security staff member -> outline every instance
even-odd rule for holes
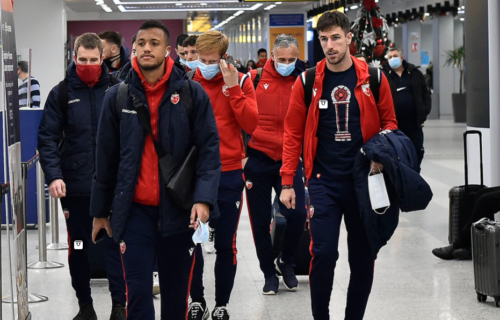
[[[286,218],[287,223],[284,234],[282,254],[274,261],[270,231],[272,200],[272,189],[274,188],[278,196],[281,192],[281,178],[279,173],[282,163],[283,137],[284,129],[283,125],[289,105],[292,88],[297,77],[305,69],[298,67],[299,43],[293,36],[282,34],[276,38],[270,59],[263,68],[259,79],[259,73],[257,69],[250,72],[253,83],[258,80],[256,91],[259,118],[258,127],[253,133],[249,142],[247,151],[248,159],[244,168],[246,183],[247,202],[258,257],[265,280],[263,294],[273,295],[278,293],[279,283],[277,275],[277,269],[282,274],[284,285],[291,291],[295,291],[299,285],[293,269],[293,260],[299,246],[304,227],[306,216],[302,165],[298,164],[293,186],[295,190],[297,206],[293,209],[289,209],[284,205],[280,203],[280,212]]]
[[[329,319],[329,307],[336,263],[338,256],[338,242],[342,218],[344,219],[348,235],[349,262],[351,273],[347,296],[347,305],[345,311],[345,319],[358,320],[363,318],[373,281],[374,261],[360,215],[354,186],[353,171],[355,157],[364,143],[381,130],[396,130],[397,126],[389,83],[381,73],[378,105],[370,91],[369,70],[367,64],[349,55],[349,46],[352,40],[349,21],[346,15],[337,11],[323,13],[318,21],[317,26],[320,41],[326,58],[317,64],[310,107],[306,106],[304,100],[305,75],[298,78],[294,85],[289,109],[285,121],[283,164],[281,171],[283,190],[279,199],[290,209],[297,206],[294,188],[294,176],[303,150],[304,165],[309,188],[311,208],[310,228],[311,234],[311,254],[310,285],[313,316],[315,320]],[[383,170],[382,164],[372,162],[372,171]]]
[[[72,284],[79,302],[80,310],[74,320],[97,320],[93,306],[90,285],[90,267],[88,253],[93,220],[89,214],[92,178],[95,171],[96,137],[99,116],[103,107],[104,94],[113,84],[108,69],[103,63],[103,49],[101,41],[95,33],[85,33],[76,39],[74,60],[68,68],[65,79],[67,94],[60,92],[59,86],[54,87],[49,94],[43,114],[38,133],[38,146],[41,164],[52,197],[61,199],[61,204],[64,211],[68,233],[69,254],[68,258]],[[113,303],[111,316],[112,320],[125,319],[125,286],[118,244],[107,236],[104,238],[108,279]],[[61,100],[65,95],[68,100],[64,108]],[[59,144],[63,138],[62,146],[59,150]]]
[[[199,36],[196,42],[196,50],[199,56],[199,63],[198,68],[194,76],[194,80],[200,83],[209,96],[215,114],[220,140],[220,150],[222,166],[217,202],[221,217],[209,223],[215,231],[215,247],[217,255],[215,265],[215,284],[216,304],[212,314],[212,319],[226,320],[230,317],[227,305],[229,301],[235,278],[237,261],[236,238],[237,229],[241,212],[242,194],[244,186],[242,170],[242,160],[244,156],[244,147],[241,130],[252,133],[257,126],[258,120],[257,107],[254,88],[247,75],[239,74],[233,65],[228,65],[225,61],[229,44],[227,37],[218,31],[209,31]],[[192,301],[188,315],[188,319],[205,319],[208,315],[208,309],[203,295],[202,272],[194,274],[191,295]],[[205,318],[196,318],[200,313]],[[199,245],[196,250],[201,253]]]
[[[94,217],[93,237],[104,227],[110,236],[119,241],[128,296],[127,320],[155,320],[152,294],[153,286],[151,276],[157,258],[161,298],[161,319],[176,320],[186,319],[190,283],[196,254],[192,237],[198,218],[205,223],[209,217],[209,210],[215,206],[221,166],[218,135],[210,100],[198,83],[186,80],[185,69],[170,58],[169,33],[163,24],[156,20],[148,20],[142,24],[137,34],[136,55],[128,81],[128,95],[123,106],[116,106],[118,89],[115,85],[106,95],[97,136],[96,172],[93,183],[90,214]],[[159,174],[159,163],[152,136],[144,132],[133,101],[140,101],[149,113],[152,134],[164,151],[180,161],[184,159],[194,144],[199,152],[196,168],[196,183],[192,210],[184,210],[176,204],[166,191],[163,176]],[[186,112],[187,108],[192,109],[191,116]],[[190,94],[190,99],[186,99],[186,94]]]

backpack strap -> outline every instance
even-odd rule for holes
[[[122,115],[122,110],[125,106],[128,93],[128,84],[127,84],[123,82],[119,84],[118,90],[115,102],[115,106],[116,112],[120,120]]]
[[[68,89],[66,79],[60,81],[58,86],[59,92],[59,104],[60,108],[63,118],[63,127],[66,127],[68,120]]]
[[[180,99],[187,113],[190,123],[191,129],[193,128],[194,116],[194,109],[192,97],[191,92],[191,87],[189,83],[189,81],[186,81],[182,88],[181,88],[179,93]],[[194,70],[193,73],[194,75]]]
[[[261,68],[257,68],[257,73],[255,78],[253,82],[254,89],[256,90],[258,86],[258,84],[262,76],[263,70],[262,66]]]
[[[302,76],[302,81],[304,89],[304,101],[308,112],[312,99],[313,89],[316,71],[316,67],[314,67],[306,70],[306,72],[302,73],[301,78]]]
[[[112,86],[113,86],[120,83],[121,81],[116,77],[112,75],[110,76],[110,80],[112,84]]]
[[[381,76],[381,72],[380,69],[373,67],[369,67],[370,83],[370,90],[372,91],[376,104],[378,105],[380,93]]]

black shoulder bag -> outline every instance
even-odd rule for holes
[[[150,120],[150,115],[142,101],[133,94],[131,95],[134,107],[137,112],[139,122],[145,133],[150,135],[153,140],[154,145],[158,158],[160,171],[165,182],[167,192],[177,205],[184,210],[189,210],[193,207],[196,178],[196,166],[198,158],[198,151],[196,146],[192,146],[188,153],[183,161],[178,161],[169,154],[165,152],[163,148],[153,136]],[[186,109],[192,108],[192,102],[190,92],[183,94],[184,86],[181,90],[181,97],[186,105]],[[121,86],[126,86],[126,84],[121,84]]]

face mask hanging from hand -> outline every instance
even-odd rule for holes
[[[390,206],[390,202],[387,190],[383,173],[379,172],[379,173],[371,175],[370,173],[368,176],[368,184],[369,194],[372,210],[378,214],[384,214]],[[377,211],[381,209],[383,211]]]
[[[402,63],[401,59],[398,57],[394,57],[390,59],[389,60],[389,64],[391,68],[395,69],[400,67]]]
[[[219,72],[219,63],[207,65],[203,63],[200,62],[198,66],[199,69],[203,76],[206,80],[210,80],[216,76]]]
[[[201,222],[200,218],[197,222],[198,226],[192,237],[192,239],[195,244],[200,243],[204,243],[208,241],[209,233],[208,228],[206,223]]]
[[[296,61],[292,62],[294,63],[286,64],[278,62],[277,61],[278,66],[276,70],[279,73],[283,76],[288,76],[294,71],[295,67]]]

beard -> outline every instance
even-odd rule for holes
[[[327,60],[330,64],[335,65],[341,64],[345,59],[347,54],[347,49],[343,54],[339,52],[337,58],[333,58],[336,60],[330,60],[327,56]]]
[[[164,64],[165,60],[166,59],[158,60],[160,61],[155,61],[155,63],[150,65],[145,65],[141,64],[140,59],[138,59],[138,64],[141,69],[145,71],[151,71],[156,70],[162,66]]]

